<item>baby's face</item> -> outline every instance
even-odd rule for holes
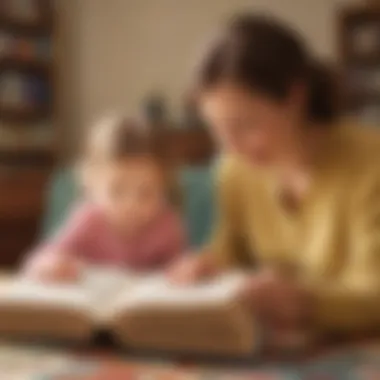
[[[111,221],[116,224],[119,228],[127,233],[132,233],[149,224],[162,210],[166,202],[162,169],[149,158],[140,158],[136,159],[128,159],[120,162],[105,164],[98,172],[98,174],[93,183],[92,195],[94,199],[102,208]]]

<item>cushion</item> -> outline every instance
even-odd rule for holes
[[[42,222],[42,229],[41,234],[42,239],[49,237],[53,233],[64,223],[71,209],[73,204],[77,198],[78,193],[73,174],[71,170],[64,168],[59,168],[52,176],[47,193],[47,197],[45,201],[45,210]]]
[[[213,216],[213,202],[212,169],[208,166],[200,167],[185,167],[180,171],[179,176],[180,184],[183,191],[183,203],[184,221],[188,231],[190,246],[197,247],[201,245],[208,239],[211,228]],[[53,175],[49,187],[42,227],[42,238],[46,238],[56,231],[64,222],[78,196],[78,189],[75,183],[72,170],[65,168],[60,168]]]
[[[206,242],[210,235],[213,222],[214,206],[213,202],[215,198],[213,194],[212,168],[209,167],[184,168],[180,173],[180,181],[183,189],[184,199],[184,217],[187,228],[189,239],[191,246],[196,247],[200,246]]]

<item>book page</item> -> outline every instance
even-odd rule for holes
[[[126,309],[150,307],[161,308],[177,308],[208,307],[225,303],[233,300],[243,283],[245,276],[240,273],[231,273],[203,282],[190,285],[180,285],[170,282],[164,274],[141,275],[113,269],[97,268],[92,267],[85,270],[80,281],[72,284],[45,284],[18,277],[12,280],[5,286],[0,289],[0,305],[9,304],[22,305],[28,307],[50,307],[66,309],[71,308],[83,310],[92,315],[95,320],[102,322],[115,313]]]
[[[105,309],[109,303],[115,299],[121,291],[127,291],[130,286],[135,282],[135,276],[119,270],[108,268],[86,267],[79,281],[70,284],[66,283],[44,283],[31,280],[20,276],[16,276],[0,288],[0,305],[8,304],[21,305],[28,307],[50,307],[66,309],[67,308],[84,309],[92,313],[97,313],[99,309]]]
[[[89,299],[85,292],[77,285],[64,284],[56,285],[40,283],[21,278],[16,278],[9,281],[6,286],[2,287],[0,293],[0,305],[20,305],[28,307],[49,306],[53,307],[66,308],[72,307],[79,308],[89,307]]]
[[[115,268],[93,267],[88,267],[84,273],[82,281],[82,286],[89,300],[90,312],[96,322],[100,324],[106,322],[114,304],[116,299],[122,294],[129,295],[139,281],[139,276],[133,272],[122,270]]]
[[[155,275],[144,279],[140,279],[139,284],[134,287],[128,294],[122,294],[118,300],[114,307],[115,313],[124,309],[139,308],[149,306],[168,308],[166,307],[175,308],[207,307],[226,303],[234,299],[241,288],[246,277],[240,273],[230,273],[208,281],[190,285],[180,285],[172,283],[163,275]]]
[[[113,300],[122,292],[128,293],[139,281],[139,276],[133,272],[110,267],[102,267],[88,266],[84,272],[82,277],[81,286],[95,304],[97,302],[102,302],[104,307],[104,302],[109,302]]]

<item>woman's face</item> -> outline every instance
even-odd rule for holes
[[[296,144],[299,134],[301,118],[301,95],[299,91],[289,96],[287,100],[280,102],[271,99],[262,95],[254,95],[241,87],[228,84],[224,84],[204,92],[200,98],[200,106],[202,115],[211,127],[212,133],[221,146],[223,150],[238,153],[255,165],[263,166],[276,165],[288,155]]]

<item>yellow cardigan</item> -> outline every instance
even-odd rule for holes
[[[282,207],[276,192],[276,178],[269,170],[255,169],[238,157],[223,157],[221,161],[219,181],[217,185],[219,192],[219,213],[218,224],[211,248],[219,262],[225,265],[246,265],[253,262],[266,265],[278,264],[286,262],[297,267],[304,283],[315,295],[315,327],[327,331],[339,332],[360,331],[380,327],[380,133],[369,129],[346,126],[335,126],[329,134],[313,172],[311,189],[297,212],[290,214]]]

